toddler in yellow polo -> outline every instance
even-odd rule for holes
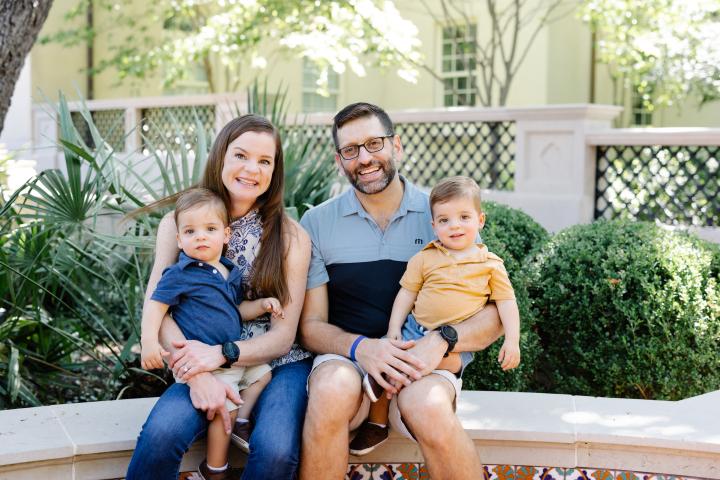
[[[400,281],[401,288],[394,301],[387,337],[396,339],[413,340],[420,338],[430,331],[441,329],[440,334],[448,343],[448,351],[437,369],[461,374],[472,354],[452,352],[457,340],[457,332],[450,326],[463,322],[484,308],[488,301],[494,301],[504,328],[505,339],[498,358],[503,370],[513,369],[520,364],[519,334],[519,314],[514,292],[501,258],[490,252],[484,244],[476,243],[478,232],[484,226],[485,216],[481,208],[480,187],[469,177],[456,176],[443,180],[433,188],[430,197],[433,229],[438,238],[430,243],[409,260],[406,270]],[[368,453],[387,438],[388,403],[378,384],[366,375],[363,382],[367,395],[374,401],[367,422],[360,427],[350,446],[351,453],[358,455]]]

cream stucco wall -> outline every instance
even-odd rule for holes
[[[56,43],[42,44],[39,40],[31,50],[32,66],[32,93],[34,102],[41,102],[46,97],[51,100],[56,100],[60,90],[74,97],[78,89],[83,96],[87,95],[85,75],[81,71],[87,65],[86,48],[82,45],[71,47],[63,47]],[[84,19],[77,19],[71,22],[64,19],[65,13],[77,2],[73,0],[55,0],[40,34],[39,38],[56,32],[62,27],[76,25],[81,25]]]
[[[590,101],[590,32],[572,11],[542,29],[535,39],[513,82],[507,106],[582,103]],[[348,70],[340,76],[338,106],[361,100],[377,103],[390,110],[442,107],[442,84],[422,69],[415,85],[398,78],[393,68],[382,69],[369,66],[365,77],[360,77]],[[50,99],[56,99],[58,89],[75,98],[77,90],[86,97],[86,74],[82,71],[86,64],[86,50],[84,46],[62,47],[56,44],[38,45],[32,51],[32,82],[35,101],[41,101],[40,90]],[[297,56],[279,52],[269,43],[260,51],[269,60],[266,70],[252,69],[248,56],[239,56],[240,73],[239,90],[243,90],[256,78],[267,82],[271,92],[282,86],[287,88],[291,111],[302,111],[302,61]],[[159,73],[144,80],[128,79],[120,81],[116,72],[110,68],[94,78],[94,99],[104,99],[184,93],[205,93],[206,89],[198,88],[199,82],[188,82],[173,89],[164,89]],[[429,15],[421,3],[411,0],[395,0],[402,15],[418,26],[425,63],[436,71],[440,70],[442,19],[438,0],[427,0],[437,15]],[[675,108],[658,111],[654,117],[654,126],[720,126],[720,101],[698,110],[695,103],[689,102],[680,110]],[[56,0],[42,34],[52,33],[67,25],[64,15],[77,0]],[[481,43],[489,27],[489,20],[483,3],[464,0],[463,4],[469,18],[476,20]],[[596,76],[596,103],[612,103],[612,83],[604,66],[598,65]],[[135,18],[159,34],[159,25],[153,25],[151,19],[143,15],[143,1],[134,0],[122,7],[136,12]],[[108,40],[101,35],[94,44],[94,60],[96,65],[110,54]],[[108,12],[96,8],[94,24],[99,28],[107,27],[111,18]],[[226,91],[222,70],[215,61],[215,82],[220,91]],[[521,31],[519,45],[525,44],[533,27],[532,23]],[[114,39],[124,39],[130,31],[113,31]],[[630,112],[626,107],[625,119],[629,118]],[[74,22],[85,22],[83,17]]]

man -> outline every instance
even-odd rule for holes
[[[397,174],[396,166],[403,158],[402,144],[387,114],[379,107],[365,103],[355,103],[346,107],[336,115],[333,127],[337,166],[354,188],[308,212],[300,222],[312,237],[312,255],[306,295],[300,323],[300,338],[305,347],[318,354],[308,381],[309,402],[304,426],[300,479],[339,479],[344,477],[347,467],[349,433],[360,425],[367,415],[370,403],[362,388],[362,376],[365,371],[390,393],[397,393],[390,405],[390,423],[393,428],[419,443],[430,475],[433,480],[475,478],[482,465],[472,442],[453,412],[460,383],[455,375],[435,369],[447,351],[465,352],[481,350],[496,340],[502,331],[495,307],[486,308],[454,328],[456,336],[433,331],[415,343],[378,338],[386,333],[393,302],[408,259],[434,238],[427,195]]]

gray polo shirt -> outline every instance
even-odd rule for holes
[[[312,242],[312,255],[308,277],[308,290],[327,283],[329,302],[329,323],[336,325],[346,331],[373,337],[380,337],[386,333],[393,302],[400,288],[399,281],[404,271],[408,260],[435,237],[431,224],[431,214],[427,195],[401,176],[405,188],[401,203],[385,230],[381,230],[359,202],[353,188],[311,209],[301,218],[301,224],[310,235]]]

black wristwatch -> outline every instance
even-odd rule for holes
[[[240,350],[236,343],[232,342],[226,342],[222,344],[221,352],[226,361],[220,368],[230,368],[239,358],[240,354]]]
[[[458,340],[458,336],[457,332],[453,326],[447,325],[442,325],[439,330],[440,336],[448,343],[448,347],[444,357],[447,357],[454,348]]]

